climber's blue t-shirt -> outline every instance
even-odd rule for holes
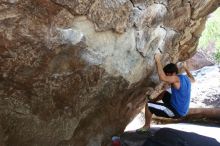
[[[191,83],[189,78],[187,77],[189,76],[183,75],[178,75],[180,82],[180,87],[181,88],[177,89],[173,87],[171,87],[172,94],[171,95],[171,104],[176,110],[180,115],[181,116],[185,116],[187,113],[189,109],[190,98],[191,88]]]

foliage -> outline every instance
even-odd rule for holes
[[[220,52],[219,50],[216,54],[215,52],[215,59],[219,65],[220,63]]]
[[[214,43],[215,51],[214,56],[213,56],[218,63],[220,62],[220,8],[217,9],[217,10],[210,15],[206,23],[206,25],[205,29],[200,38],[199,43],[199,48],[206,51],[211,43]]]

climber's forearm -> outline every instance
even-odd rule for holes
[[[186,66],[185,68],[184,66],[184,69],[188,77],[190,78],[191,82],[195,82],[195,79]]]
[[[156,62],[157,69],[158,75],[160,80],[164,81],[166,77],[166,76],[163,70],[162,65],[159,59],[157,59]]]

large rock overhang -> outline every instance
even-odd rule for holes
[[[145,103],[144,95],[148,88],[155,87],[159,83],[155,69],[154,54],[160,50],[163,54],[162,63],[183,61],[189,58],[195,53],[199,38],[204,28],[207,16],[219,6],[219,0],[206,1],[198,0],[177,0],[173,1],[161,0],[137,0],[27,0],[1,0],[0,5],[0,119],[0,146],[63,146],[76,145],[80,146],[107,145],[110,140],[111,135],[122,132],[131,119],[138,113]]]

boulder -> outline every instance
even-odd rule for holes
[[[220,144],[216,139],[200,135],[195,133],[187,132],[182,131],[169,128],[160,128],[162,129],[157,129],[155,132],[155,129],[150,129],[148,133],[145,133],[139,134],[136,132],[130,132],[124,133],[121,137],[121,142],[122,146],[172,146],[170,145],[175,146],[205,146],[209,145],[210,146],[219,146]],[[151,135],[149,135],[149,133],[154,133]]]
[[[149,88],[153,88],[160,83],[155,70],[154,53],[163,51],[162,59],[164,65],[169,62],[176,62],[190,58],[195,53],[199,37],[202,31],[208,14],[215,10],[219,5],[219,0],[206,1],[192,0],[194,1],[180,0],[175,1],[161,0],[83,0],[0,0],[0,7],[0,132],[0,144],[10,146],[105,146],[111,143],[111,136],[122,132],[126,126],[145,104],[145,93]]]
[[[198,70],[206,66],[210,66],[214,65],[213,61],[210,60],[205,54],[201,52],[197,52],[193,57],[186,61],[187,65],[188,66],[190,70]]]

